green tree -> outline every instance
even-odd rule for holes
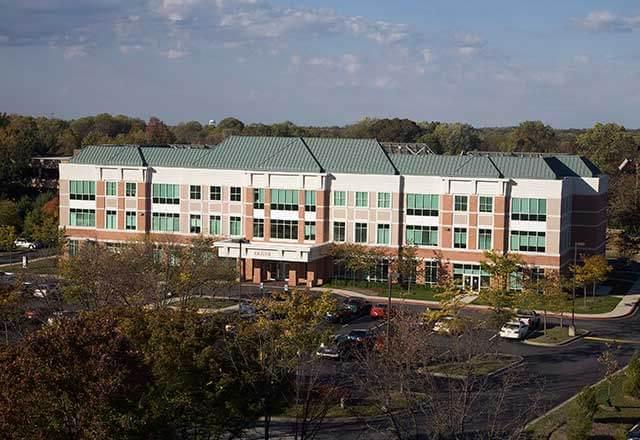
[[[239,436],[243,428],[258,417],[254,408],[255,402],[245,379],[250,372],[239,376],[229,363],[224,349],[223,316],[204,317],[189,310],[156,309],[151,311],[142,312],[135,310],[124,312],[126,318],[120,326],[143,354],[146,365],[150,368],[153,382],[146,397],[149,408],[147,416],[156,438],[220,438],[224,433]]]
[[[556,152],[558,143],[554,129],[540,121],[524,121],[511,133],[510,142],[513,150],[527,152]]]
[[[435,128],[434,133],[437,138],[442,149],[447,154],[458,154],[463,151],[476,150],[480,145],[480,139],[477,130],[470,125],[459,123],[441,123]]]
[[[567,422],[567,438],[570,440],[585,440],[589,438],[592,430],[593,417],[597,409],[597,403],[595,391],[591,387],[586,387],[578,395],[574,402],[569,408]]]
[[[145,412],[145,393],[152,377],[140,354],[125,336],[114,325],[113,317],[105,318],[92,316],[64,321],[63,325],[48,326],[29,336],[19,344],[11,345],[0,350],[0,361],[4,367],[0,371],[0,387],[4,390],[0,395],[0,438],[11,439],[122,438],[142,437],[149,432]]]
[[[625,378],[623,384],[623,390],[625,394],[634,398],[640,398],[640,356],[638,352],[635,352],[630,361],[625,372]]]
[[[0,199],[0,225],[8,226],[12,226],[16,228],[21,224],[21,221],[17,205],[14,201],[6,199]]]
[[[494,324],[499,327],[506,318],[509,309],[513,308],[517,298],[517,294],[510,286],[513,277],[520,273],[520,269],[523,264],[522,260],[517,254],[507,253],[504,254],[496,251],[491,250],[484,253],[484,259],[481,263],[481,266],[484,271],[488,272],[491,277],[491,284],[489,288],[480,291],[480,297],[492,308]]]
[[[169,144],[175,142],[175,137],[171,130],[167,127],[165,123],[156,117],[151,117],[147,124],[145,132],[146,134],[146,142],[149,144]]]
[[[563,327],[563,314],[569,304],[566,288],[570,283],[558,271],[546,270],[543,279],[534,280],[528,279],[525,283],[525,287],[516,298],[516,306],[528,309],[541,309],[543,312],[543,333],[546,334],[547,328],[547,313],[550,311],[560,313],[560,326]]]
[[[417,281],[417,278],[424,275],[424,267],[420,258],[418,258],[417,251],[417,246],[401,246],[398,251],[398,255],[395,261],[396,271],[404,283],[405,281],[407,285],[407,293],[411,294],[411,284],[412,280]]]
[[[176,126],[172,130],[176,138],[176,142],[180,144],[194,144],[202,142],[203,139],[206,133],[203,128],[201,124],[197,121],[190,121],[185,123],[181,123]]]
[[[25,182],[27,178],[32,153],[41,151],[41,146],[38,128],[33,118],[20,116],[12,116],[8,125],[0,130],[0,193],[9,193]]]
[[[11,251],[14,247],[14,243],[16,239],[16,232],[14,226],[6,225],[0,225],[0,250],[7,251]]]
[[[578,136],[576,141],[578,145],[579,153],[588,157],[606,173],[610,175],[616,174],[618,165],[625,159],[635,159],[637,156],[637,144],[632,135],[621,125],[610,123],[604,124],[600,123],[596,123],[593,128]]]
[[[339,244],[333,243],[330,247],[328,254],[337,262],[342,263],[347,271],[351,272],[353,283],[357,278],[361,278],[365,277],[371,273],[380,259],[385,257],[385,253],[382,249],[354,243],[341,243]]]

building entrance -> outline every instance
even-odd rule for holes
[[[463,277],[463,286],[464,290],[475,291],[475,292],[479,291],[480,287],[480,276],[478,275],[472,275],[464,274]]]
[[[289,274],[289,264],[285,262],[269,262],[266,269],[268,273],[267,275],[269,280],[282,281],[287,281]]]

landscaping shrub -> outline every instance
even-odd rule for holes
[[[585,440],[589,438],[592,430],[593,416],[597,409],[596,395],[594,390],[587,387],[579,394],[569,409],[567,421],[567,436],[568,440]]]
[[[624,394],[634,398],[640,398],[640,356],[637,351],[631,359],[625,372],[625,378],[623,384],[623,388]]]

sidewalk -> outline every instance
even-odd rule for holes
[[[630,294],[632,295],[616,296],[622,299],[615,308],[610,312],[598,314],[575,314],[575,318],[584,320],[599,319],[612,319],[626,317],[634,312],[637,304],[640,300],[640,294]],[[341,296],[362,298],[370,302],[381,302],[387,299],[383,296],[373,296],[343,289],[338,289],[332,288],[331,291],[336,294]],[[399,298],[392,298],[393,303],[420,305],[433,308],[439,308],[440,304],[436,301],[419,300]],[[491,308],[488,306],[471,304],[471,302],[477,298],[477,295],[465,295],[462,301],[467,304],[466,308],[482,311],[487,311]],[[561,314],[555,313],[547,312],[547,316],[560,318]],[[323,291],[328,289],[318,288],[313,288],[312,291]],[[571,315],[570,312],[565,312],[562,316],[566,318]],[[537,310],[535,311],[542,315],[543,311]]]

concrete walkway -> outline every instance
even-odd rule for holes
[[[621,318],[632,314],[635,310],[637,304],[640,300],[640,294],[629,294],[631,295],[618,296],[621,300],[612,311],[598,314],[575,314],[575,318],[584,320]],[[357,297],[376,303],[386,302],[386,297],[382,296],[374,296],[368,295],[358,292],[342,289],[331,288],[329,290],[338,295],[346,297]],[[420,305],[432,308],[440,308],[440,303],[436,301],[396,298],[392,298],[392,303],[403,304]],[[462,300],[467,304],[466,308],[482,311],[488,311],[490,307],[482,305],[471,304],[477,297],[477,295],[465,295]],[[547,312],[547,316],[560,318],[560,313],[555,313]],[[571,312],[565,312],[562,316],[565,318],[570,317]],[[317,288],[313,288],[312,291],[323,291],[328,289]],[[541,316],[544,311],[536,310]]]

